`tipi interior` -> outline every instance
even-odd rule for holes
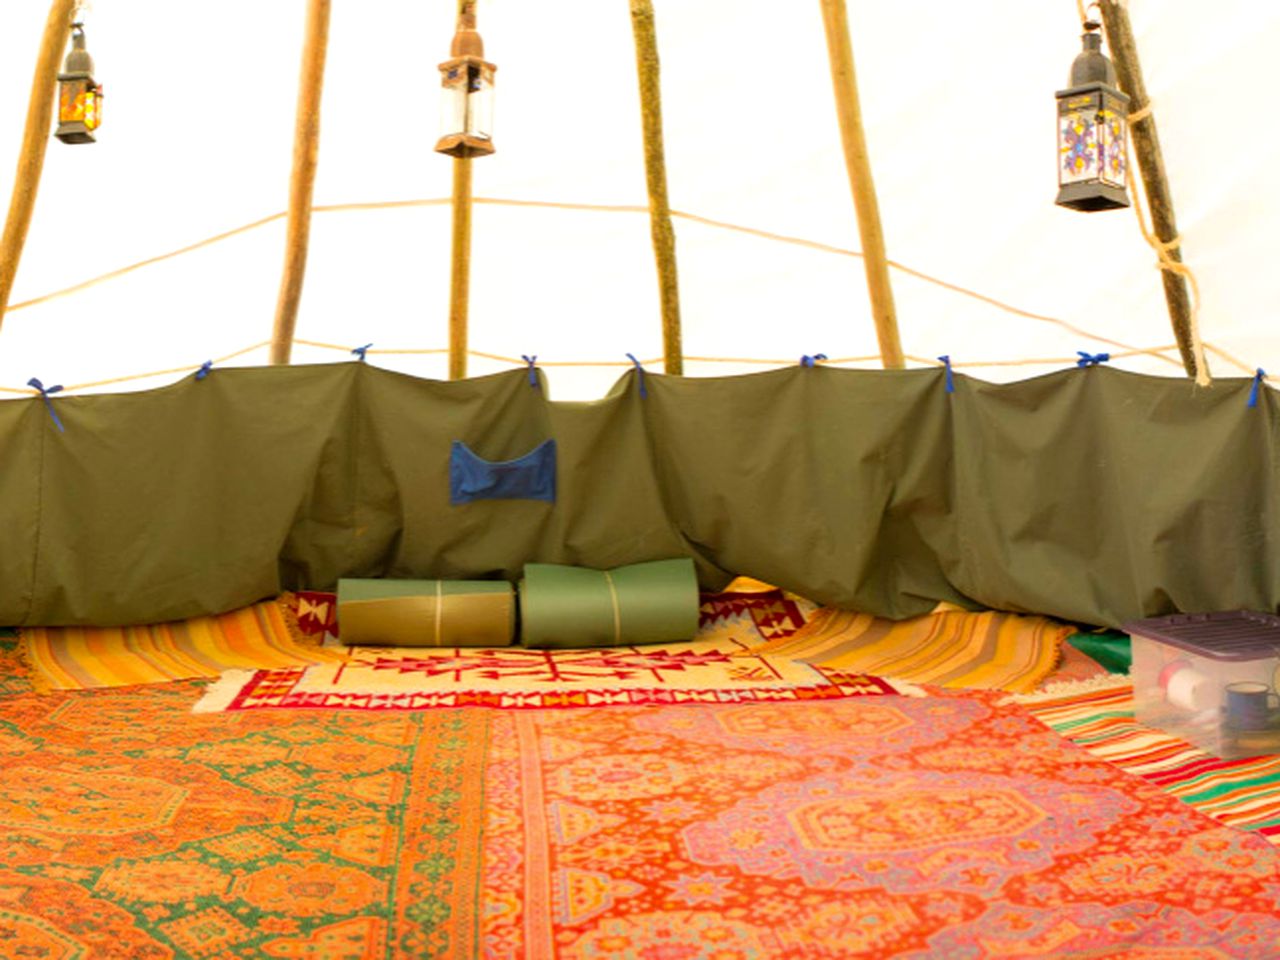
[[[0,156],[17,159],[0,247],[0,957],[464,958],[1257,957],[1280,955],[1280,619],[1273,357],[1280,139],[1262,101],[1280,14],[1237,0],[1203,9],[1144,1],[955,4],[818,0],[806,5],[463,1],[185,5],[56,0],[0,11]],[[1119,105],[1086,141],[1064,119],[1098,61],[1075,59],[1101,36]],[[1105,179],[1073,163],[1104,139],[1118,135],[1095,213],[1055,204]]]

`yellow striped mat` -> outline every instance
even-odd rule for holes
[[[812,614],[805,626],[790,636],[769,643],[751,652],[795,659],[819,666],[951,688],[999,689],[1017,693],[1032,691],[1053,671],[1059,659],[1061,642],[1076,629],[1042,617],[996,612],[939,612],[903,621],[893,621],[853,612],[824,607]]]
[[[317,639],[308,643],[304,636],[295,638],[287,625],[279,602],[267,601],[225,614],[151,625],[124,627],[33,627],[20,629],[33,687],[40,692],[124,686],[193,678],[217,678],[223,671],[234,668],[275,669],[346,660],[346,650],[321,648]]]

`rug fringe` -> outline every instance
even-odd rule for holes
[[[929,692],[923,687],[915,683],[893,678],[880,678],[891,685],[899,695],[917,698],[926,698],[930,696]]]
[[[1132,678],[1127,674],[1112,674],[1108,673],[1082,679],[1061,681],[1050,684],[1043,688],[1029,693],[1013,694],[1001,700],[1000,704],[1017,703],[1023,704],[1040,702],[1115,688],[1132,687]]]
[[[223,672],[218,679],[213,681],[206,687],[203,695],[193,706],[191,712],[195,714],[218,713],[228,710],[235,697],[254,674],[254,670],[232,669]]]

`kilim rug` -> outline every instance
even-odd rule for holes
[[[703,595],[698,638],[690,643],[580,650],[535,650],[512,647],[493,649],[335,647],[350,654],[342,663],[274,670],[229,671],[209,689],[195,709],[201,712],[279,708],[418,709],[446,706],[489,706],[505,708],[576,707],[644,703],[782,701],[912,691],[911,686],[759,654],[753,648],[789,636],[804,625],[805,604],[774,589]],[[333,594],[303,593],[283,598],[296,630],[305,636],[338,632]]]
[[[153,683],[192,678],[214,678],[230,668],[286,667],[344,659],[341,653],[322,649],[318,641],[292,635],[280,605],[271,600],[225,614],[145,626],[96,628],[78,627],[27,627],[20,631],[33,685],[39,691],[85,689]]]
[[[1152,783],[1218,821],[1240,829],[1256,832],[1280,846],[1280,755],[1222,760],[1179,738],[1135,721],[1132,685],[1126,677],[1109,677],[1094,681],[1048,688],[1042,694],[1013,698],[1045,724],[1093,754]]]
[[[1227,828],[1060,738],[1025,711],[988,693],[863,697],[824,701],[505,711],[470,708],[397,713],[277,711],[190,715],[199,684],[189,683],[8,697],[0,710],[0,956],[62,960],[193,958],[371,960],[787,960],[1020,957],[1260,958],[1280,955],[1277,852],[1258,837]]]
[[[998,689],[1013,692],[1030,692],[1052,672],[1059,661],[1061,642],[1076,629],[1042,617],[996,612],[941,612],[897,622],[858,613],[825,607],[813,613],[804,627],[791,635],[768,644],[756,652],[795,659],[825,667],[952,688]]]
[[[671,645],[574,650],[446,648],[421,648],[412,652],[375,653],[372,648],[357,648],[346,662],[276,670],[228,671],[210,687],[195,708],[197,712],[309,708],[318,709],[403,710],[466,706],[530,709],[639,704],[815,700],[912,691],[906,684],[758,654],[731,641],[713,640]]]

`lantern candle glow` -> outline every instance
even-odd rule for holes
[[[62,72],[58,75],[59,91],[58,126],[55,134],[63,143],[95,143],[94,132],[100,124],[102,115],[102,87],[93,80],[93,60],[86,50],[83,24],[72,23],[72,49],[67,53]]]

